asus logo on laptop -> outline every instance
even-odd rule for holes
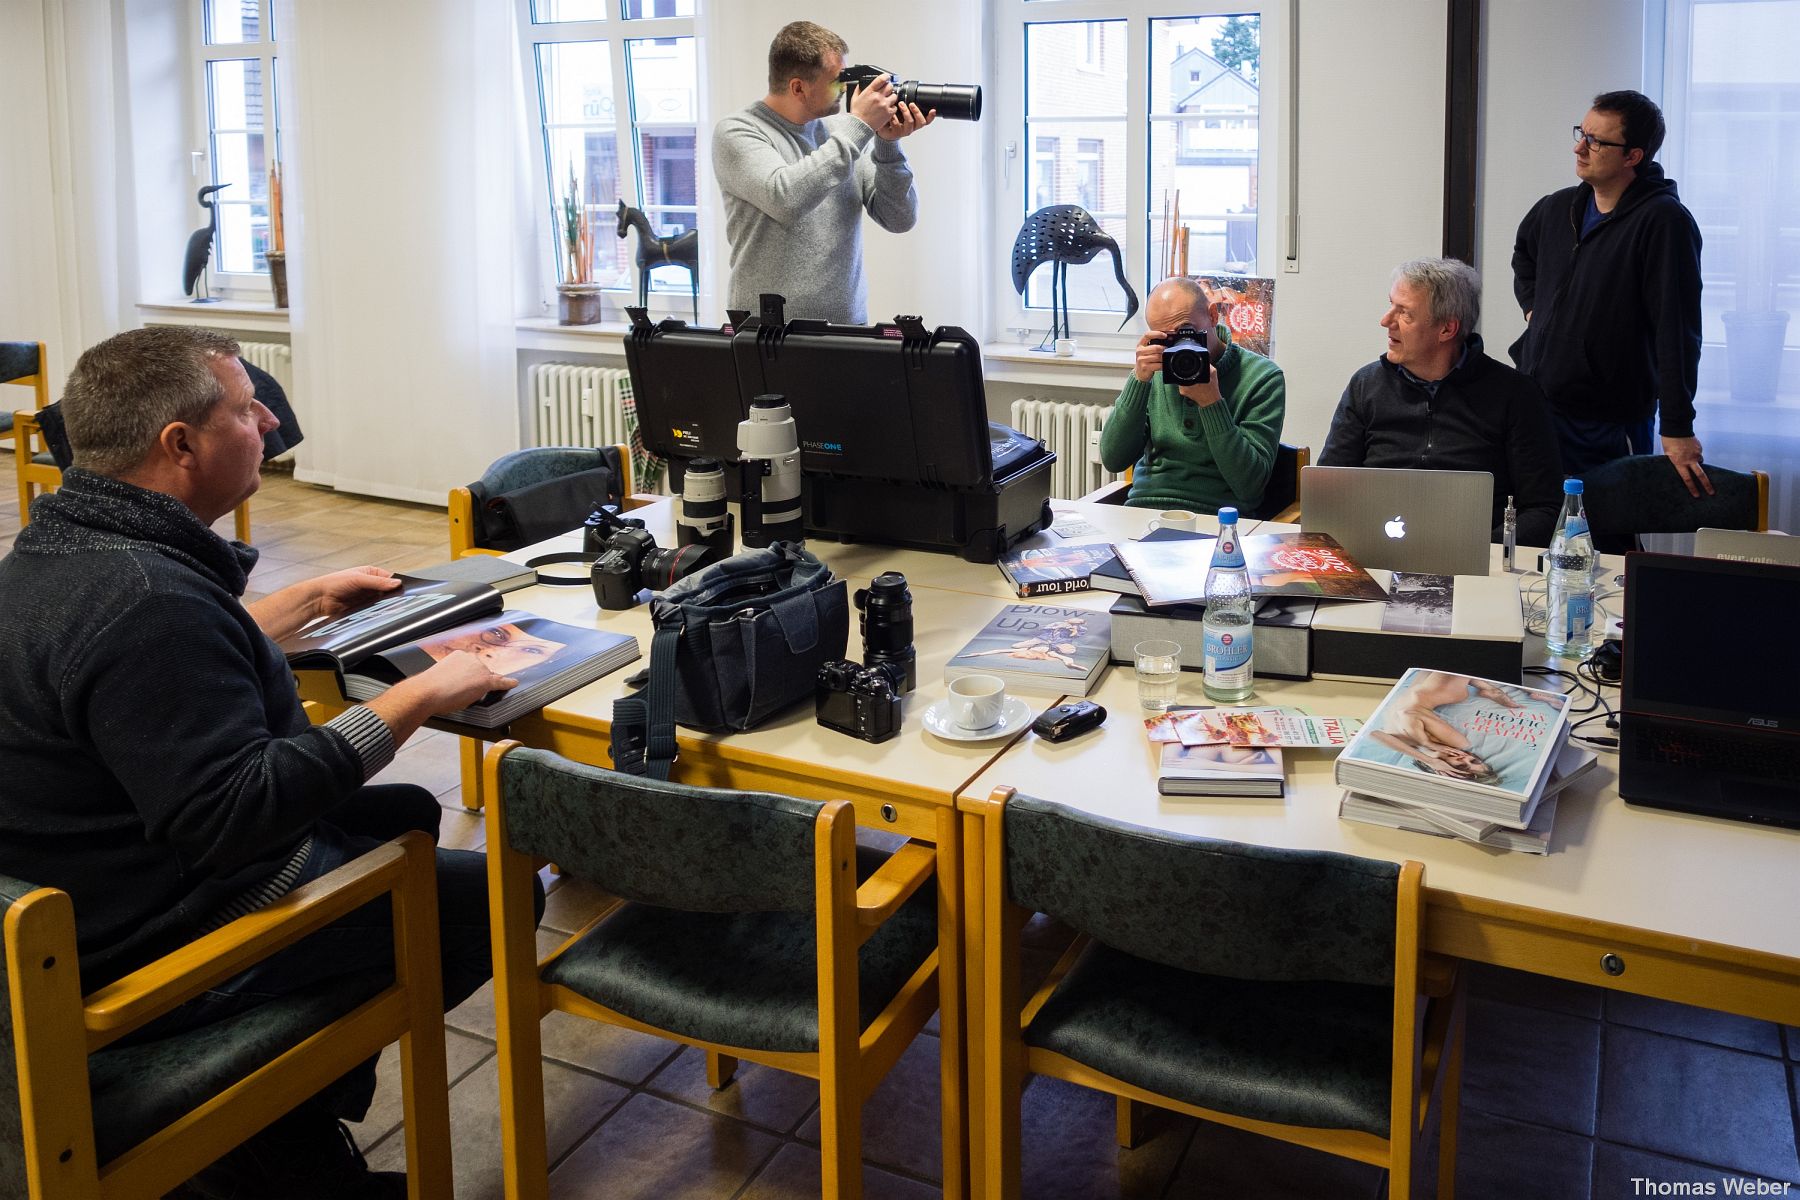
[[[1752,717],[1747,720],[1748,725],[1757,727],[1777,729],[1781,728],[1781,720],[1773,718]]]

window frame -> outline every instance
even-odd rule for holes
[[[1125,235],[1120,244],[1126,271],[1140,304],[1136,324],[1119,330],[1120,313],[1073,308],[1069,319],[1074,333],[1096,348],[1134,346],[1141,334],[1142,307],[1148,289],[1153,257],[1149,151],[1154,121],[1170,119],[1153,109],[1150,70],[1151,21],[1255,14],[1259,18],[1261,51],[1258,90],[1256,259],[1262,276],[1277,276],[1278,227],[1280,223],[1282,149],[1289,5],[1278,0],[1197,0],[1186,4],[1170,0],[992,0],[995,26],[995,86],[990,107],[999,172],[989,211],[993,229],[992,340],[1012,342],[1016,330],[1047,331],[1051,323],[1050,309],[1030,307],[1011,282],[1011,249],[1023,219],[1037,208],[1030,191],[1031,172],[1044,119],[1028,127],[1026,120],[1027,81],[1026,26],[1041,23],[1125,20],[1125,61],[1107,71],[1123,71],[1126,87],[1124,168],[1126,172]]]
[[[554,314],[564,266],[556,217],[559,183],[549,178],[549,127],[539,80],[538,47],[542,45],[600,41],[606,43],[613,95],[613,128],[622,188],[628,171],[634,206],[646,212],[657,225],[656,214],[671,212],[689,213],[697,227],[701,215],[703,187],[700,158],[705,123],[700,4],[692,16],[626,18],[624,0],[608,0],[608,16],[599,20],[533,23],[532,0],[514,0],[526,103],[536,144],[531,156],[531,180],[534,203],[534,254],[541,268],[538,300],[542,313]],[[646,205],[643,187],[644,165],[639,135],[686,129],[686,123],[655,120],[636,121],[627,42],[687,38],[694,49],[695,205]],[[653,276],[648,301],[653,315],[685,315],[691,311],[687,289],[659,289]],[[589,207],[595,207],[596,260],[616,234],[611,200],[602,207],[588,196]],[[629,284],[603,285],[600,291],[621,309],[636,302],[635,277]]]
[[[189,0],[187,28],[192,59],[194,149],[190,150],[190,174],[194,189],[218,182],[209,75],[213,62],[257,60],[266,98],[262,126],[265,163],[280,162],[280,103],[275,72],[280,49],[272,36],[275,0],[257,0],[260,41],[212,44],[207,42],[206,11],[208,0]],[[213,297],[230,299],[273,300],[269,271],[230,272],[223,269],[219,237],[216,233],[207,268]],[[204,161],[204,171],[196,169]]]

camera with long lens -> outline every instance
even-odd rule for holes
[[[1184,324],[1160,338],[1163,344],[1162,371],[1165,380],[1180,387],[1207,381],[1210,374],[1209,357],[1205,335],[1191,324]]]
[[[590,570],[593,589],[600,608],[621,611],[635,606],[637,593],[646,588],[660,592],[682,578],[726,557],[709,546],[699,545],[660,548],[641,520],[620,517],[616,509],[606,506],[595,510],[584,523],[584,551],[595,556]]]
[[[953,120],[978,121],[982,111],[982,88],[978,85],[948,84],[926,84],[911,80],[903,81],[896,74],[872,65],[860,64],[843,68],[838,78],[839,83],[866,89],[884,75],[893,80],[893,88],[900,103],[915,104],[927,114],[934,108],[940,117]]]
[[[685,470],[676,518],[677,544],[683,546],[701,545],[716,551],[721,557],[730,556],[734,530],[732,515],[728,512],[724,472],[718,460],[701,456],[690,461]]]
[[[864,646],[863,664],[870,667],[894,665],[902,672],[894,685],[903,693],[912,691],[916,685],[916,653],[913,643],[912,599],[904,575],[897,572],[886,572],[872,579],[870,587],[854,592]]]
[[[778,540],[801,542],[805,538],[801,498],[802,481],[800,452],[796,426],[784,396],[767,394],[754,397],[746,420],[737,425],[738,456],[745,469],[742,492],[742,542],[747,547],[765,547]]]
[[[823,726],[875,743],[885,741],[899,732],[902,722],[901,686],[905,669],[898,663],[888,662],[872,666],[863,666],[844,660],[830,660],[820,665],[815,682],[816,720]]]

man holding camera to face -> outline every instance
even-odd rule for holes
[[[847,86],[839,80],[848,48],[843,39],[813,22],[792,22],[777,33],[769,50],[769,93],[764,99],[721,121],[713,133],[713,162],[724,201],[732,264],[727,307],[756,311],[763,292],[783,295],[788,316],[862,325],[867,319],[860,221],[865,210],[881,227],[897,234],[913,227],[918,199],[899,140],[933,121],[938,113],[899,101],[890,78],[878,76],[868,86],[851,89],[846,112],[837,112]]]
[[[1108,472],[1136,466],[1126,503],[1133,506],[1215,512],[1224,505],[1251,511],[1259,505],[1272,467],[1285,413],[1285,381],[1281,369],[1269,359],[1231,343],[1229,329],[1215,322],[1215,307],[1200,284],[1183,276],[1165,280],[1151,291],[1144,310],[1148,331],[1139,341],[1133,370],[1109,414],[1101,438],[1101,459]]]

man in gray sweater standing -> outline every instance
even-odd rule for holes
[[[769,47],[769,95],[719,123],[713,134],[713,166],[723,195],[731,254],[731,276],[727,307],[758,311],[762,292],[783,295],[788,316],[855,324],[868,322],[860,223],[864,209],[885,230],[904,233],[916,222],[917,198],[899,139],[930,123],[938,115],[898,101],[889,78],[853,92],[846,113],[837,113],[843,87],[838,80],[848,48],[844,40],[815,23],[799,21],[781,28]]]

